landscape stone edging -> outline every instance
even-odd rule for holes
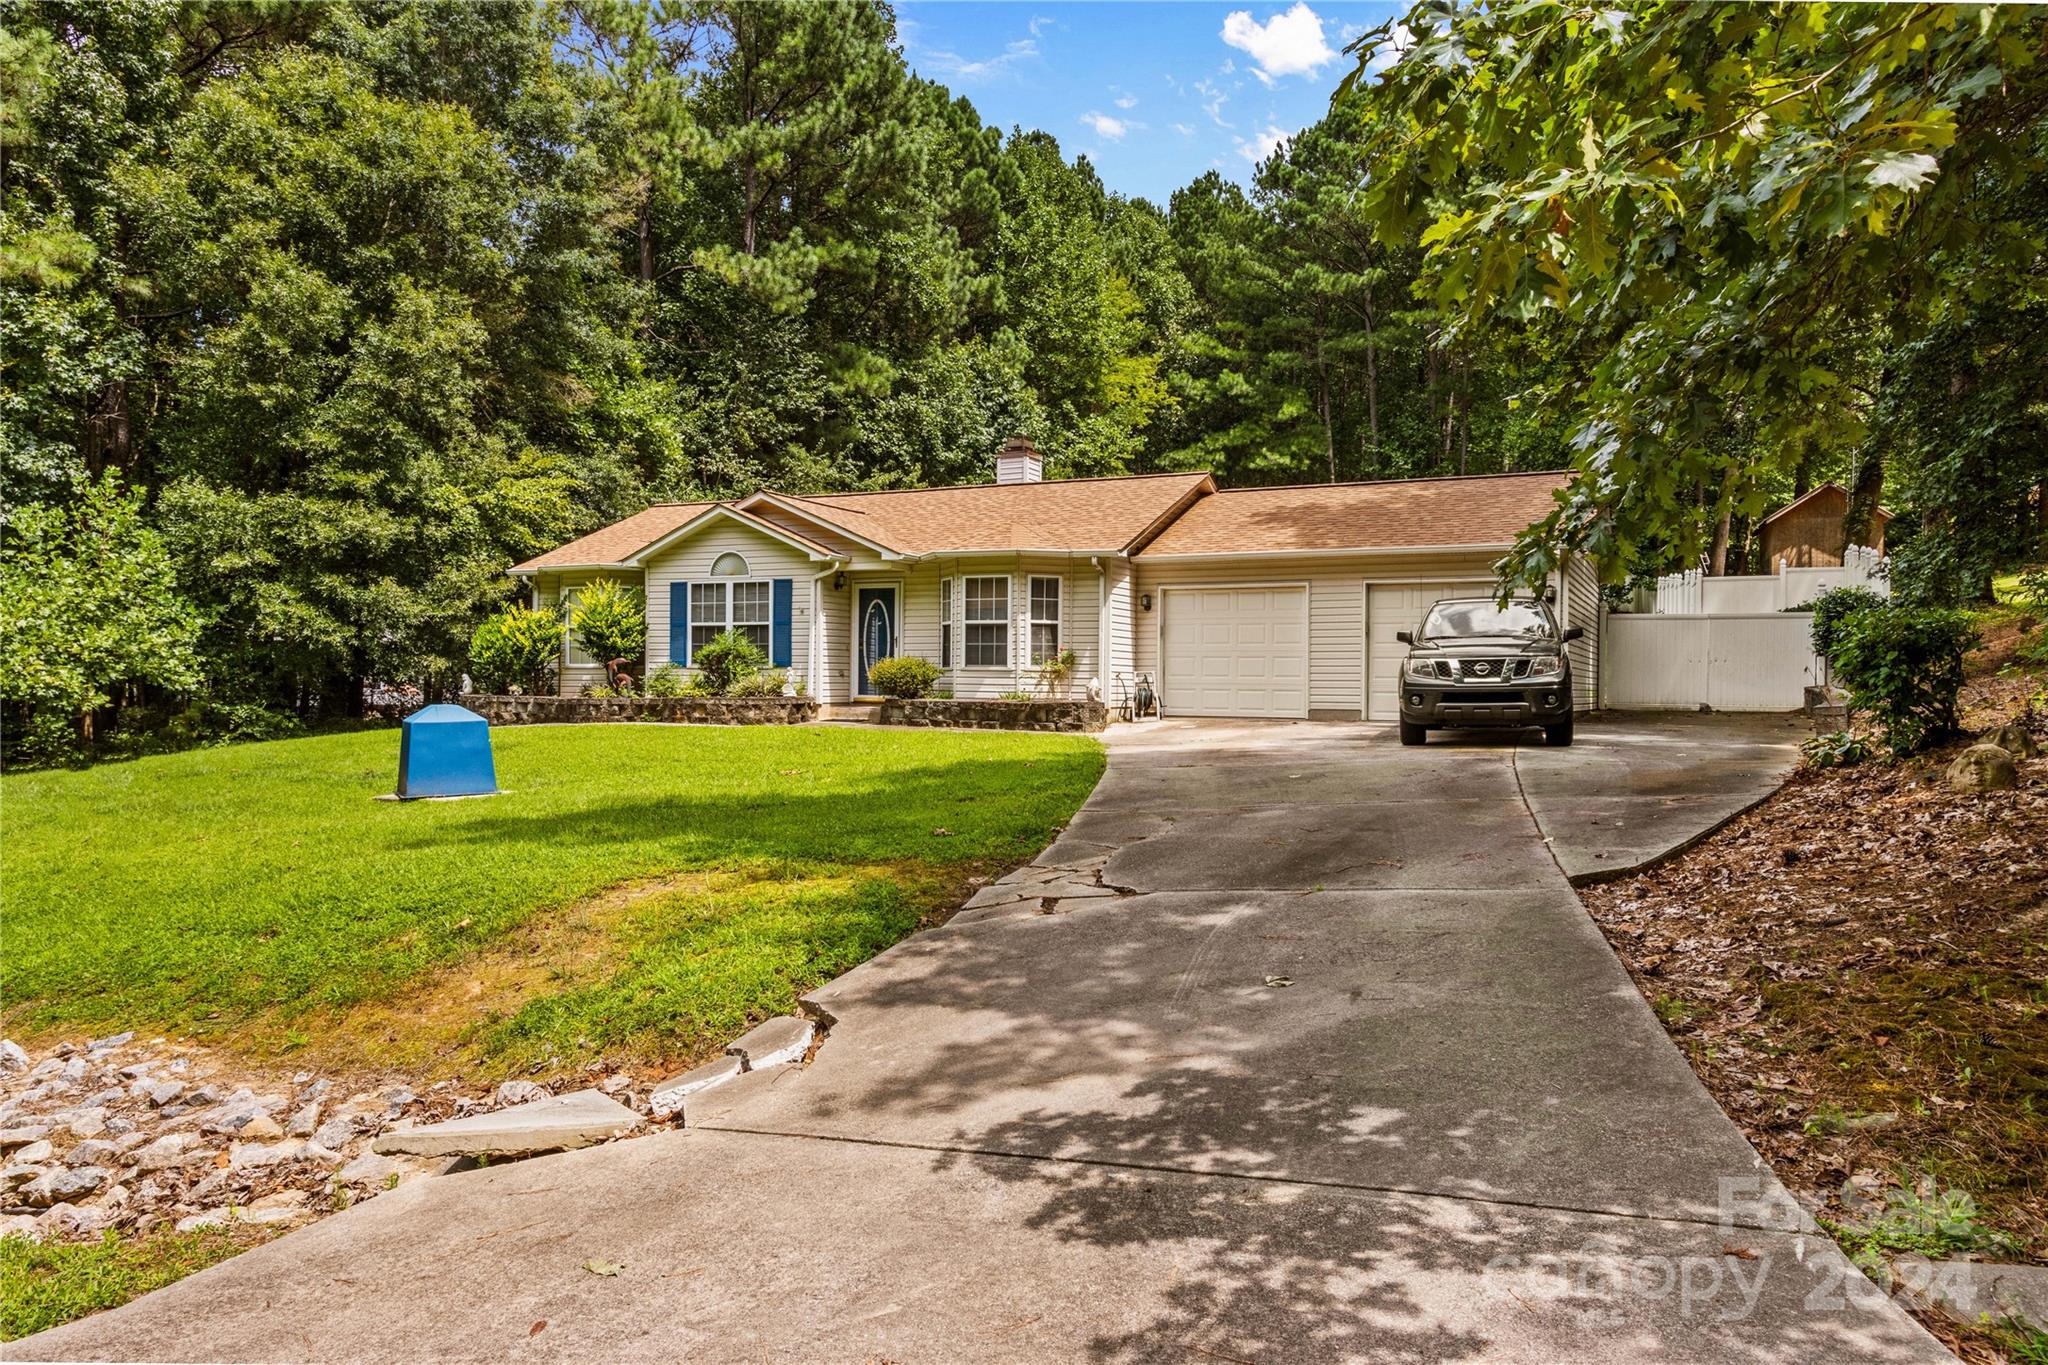
[[[926,698],[906,699],[892,698],[882,701],[877,719],[881,724],[923,727],[1041,731],[1096,732],[1108,727],[1108,709],[1103,702],[1090,698],[1017,701],[994,699]]]
[[[558,723],[608,723],[641,721],[705,724],[750,725],[800,724],[815,720],[819,703],[812,697],[605,697],[477,694],[463,696],[460,703],[495,725]]]

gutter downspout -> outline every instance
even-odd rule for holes
[[[845,560],[832,560],[825,569],[812,576],[810,582],[810,628],[807,642],[806,683],[821,705],[827,702],[820,663],[823,646],[824,622],[821,606],[821,583],[824,578],[843,570]]]

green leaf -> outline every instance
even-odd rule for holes
[[[1909,193],[1916,191],[1933,178],[1938,171],[1938,163],[1932,155],[1919,152],[1894,152],[1866,161],[1866,181],[1873,186],[1896,188]]]

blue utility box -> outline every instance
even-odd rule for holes
[[[439,704],[423,708],[403,720],[397,796],[400,800],[496,794],[495,772],[487,720],[459,705]]]

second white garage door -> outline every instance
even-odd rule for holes
[[[1162,592],[1161,684],[1162,704],[1166,714],[1302,719],[1308,712],[1308,591],[1305,586],[1253,588],[1173,588]]]
[[[1496,586],[1490,579],[1387,585],[1367,585],[1368,676],[1369,680],[1367,714],[1371,720],[1392,721],[1399,719],[1399,668],[1408,648],[1394,638],[1397,631],[1418,629],[1423,614],[1433,602],[1446,597],[1481,597],[1493,595]]]

